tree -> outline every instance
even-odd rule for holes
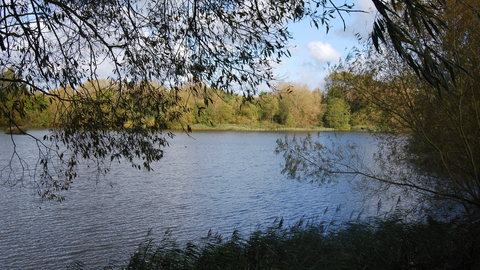
[[[336,66],[331,70],[329,75],[325,78],[326,84],[325,90],[327,90],[326,99],[339,98],[345,101],[348,105],[350,109],[350,120],[349,122],[351,126],[362,125],[373,126],[378,125],[381,118],[378,111],[374,108],[373,103],[369,102],[362,94],[362,88],[369,87],[371,84],[372,79],[370,74],[359,75],[350,73],[347,71],[342,71],[340,67]],[[356,80],[356,84],[349,83]]]
[[[277,123],[285,125],[289,127],[308,127],[317,126],[319,123],[319,116],[323,115],[324,111],[322,104],[322,97],[318,91],[310,91],[307,86],[297,83],[292,83],[281,81],[275,85],[275,91],[273,95],[278,101],[278,108],[273,118],[274,118]]]
[[[390,40],[384,39],[381,53],[370,47],[356,55],[356,59],[340,67],[339,71],[354,74],[342,77],[342,82],[355,89],[369,102],[382,112],[391,133],[379,134],[382,143],[376,156],[377,168],[382,168],[376,172],[364,164],[351,145],[343,148],[329,148],[309,137],[304,140],[280,140],[277,151],[285,155],[285,170],[291,177],[326,178],[340,174],[360,175],[370,182],[380,183],[380,189],[393,185],[406,191],[416,193],[420,199],[434,205],[456,204],[462,206],[471,221],[479,220],[480,201],[479,158],[480,144],[477,138],[480,131],[479,72],[478,65],[479,57],[475,50],[480,44],[479,18],[477,11],[479,7],[477,1],[442,1],[442,6],[423,6],[410,11],[413,2],[406,3],[383,10],[389,16],[397,15],[396,19],[383,18],[380,24],[398,27],[411,41],[391,34],[399,29],[389,29]],[[420,23],[422,16],[434,16]],[[433,24],[440,31],[432,30]],[[423,49],[415,48],[424,43]],[[404,11],[408,16],[400,16]],[[421,62],[423,66],[415,66]]]
[[[42,169],[35,181],[40,195],[49,198],[57,198],[55,192],[69,188],[77,173],[75,169],[78,159],[90,159],[96,162],[100,171],[107,171],[102,160],[128,160],[134,167],[151,169],[151,163],[160,159],[170,133],[162,134],[166,116],[178,120],[187,108],[179,103],[178,88],[187,83],[194,85],[191,89],[193,95],[203,96],[208,101],[207,87],[228,91],[235,87],[245,90],[250,96],[258,84],[272,80],[272,64],[289,55],[287,43],[291,36],[287,28],[287,22],[310,18],[314,26],[325,25],[329,30],[329,19],[351,9],[351,5],[336,5],[332,2],[323,0],[265,1],[223,1],[201,0],[163,1],[106,0],[96,1],[65,1],[61,0],[33,1],[12,0],[0,2],[0,70],[4,71],[10,68],[15,71],[14,76],[0,78],[0,82],[27,86],[29,94],[40,93],[50,97],[57,105],[56,127],[49,139],[55,145],[65,144],[67,151],[62,153],[38,139]],[[87,91],[85,82],[97,82],[104,70],[109,74],[111,98],[106,98],[99,85]],[[58,170],[51,170],[53,163],[62,165]],[[155,121],[145,126],[145,120],[153,117]],[[9,125],[16,125],[15,118],[9,117]],[[108,122],[103,116],[108,109]]]
[[[0,79],[0,89],[3,91],[0,91],[0,124],[8,124],[8,119],[14,119],[17,121],[26,116],[26,111],[28,95],[26,86],[23,84],[15,82],[15,71],[13,67],[11,67],[1,72]]]
[[[263,94],[261,93],[259,97],[260,101],[260,105],[262,114],[262,120],[265,120],[271,123],[273,123],[273,118],[279,109],[279,102],[277,98],[271,94],[268,94],[263,92]]]
[[[327,110],[324,117],[328,126],[332,128],[339,129],[343,131],[347,131],[351,128],[349,124],[350,118],[350,108],[343,99],[338,98],[334,98],[328,100]]]

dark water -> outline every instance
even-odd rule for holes
[[[105,266],[110,263],[123,264],[145,238],[150,228],[154,237],[161,238],[167,229],[173,232],[172,237],[180,242],[191,240],[195,241],[206,235],[210,229],[228,237],[233,230],[237,229],[246,234],[258,228],[264,228],[272,223],[276,218],[283,217],[287,224],[293,224],[301,218],[331,221],[348,218],[354,210],[365,208],[358,193],[353,192],[349,184],[342,182],[334,186],[322,186],[290,180],[280,173],[282,157],[274,154],[277,139],[294,133],[272,132],[195,132],[192,139],[183,134],[176,134],[162,161],[154,165],[154,172],[139,171],[126,164],[114,164],[110,173],[98,183],[87,174],[76,180],[73,189],[67,193],[66,201],[60,203],[39,201],[30,187],[20,188],[0,187],[0,269],[63,269],[74,260],[84,262],[88,268]],[[25,136],[14,136],[19,153],[32,167],[38,155],[31,139]],[[0,166],[5,166],[12,153],[13,145],[9,135],[0,134]],[[343,139],[355,141],[369,150],[371,139],[368,133],[346,133]],[[32,131],[37,137],[47,131]]]

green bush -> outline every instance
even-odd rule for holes
[[[334,98],[329,101],[325,115],[325,119],[328,126],[332,128],[346,130],[350,130],[350,124],[349,126],[350,116],[350,109],[348,105],[344,100],[338,98]]]

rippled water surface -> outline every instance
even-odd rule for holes
[[[181,133],[173,139],[161,162],[154,165],[154,172],[139,171],[126,164],[113,164],[110,173],[98,183],[88,173],[78,178],[62,203],[40,201],[31,188],[0,187],[0,269],[65,269],[72,261],[77,260],[86,264],[87,268],[124,263],[146,237],[148,230],[154,232],[151,236],[160,238],[167,229],[173,232],[173,238],[181,242],[198,240],[210,230],[228,236],[235,228],[246,234],[258,228],[263,228],[282,216],[289,225],[303,218],[329,219],[340,218],[334,210],[341,204],[343,215],[349,215],[352,210],[362,208],[359,197],[353,192],[348,184],[339,184],[333,187],[322,187],[289,179],[280,173],[282,157],[274,154],[277,139],[294,133],[270,132],[194,132],[193,139]],[[25,136],[14,136],[15,142],[18,151],[29,164],[31,170],[38,155],[32,140]],[[5,167],[12,153],[13,145],[10,135],[0,134],[0,165]],[[352,139],[368,148],[371,139],[368,133],[347,133],[345,139]],[[47,131],[31,131],[33,135],[42,137]]]

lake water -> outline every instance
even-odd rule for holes
[[[211,230],[228,237],[235,228],[245,234],[272,224],[276,218],[284,218],[286,224],[292,225],[301,218],[330,221],[345,219],[365,207],[360,197],[345,181],[333,186],[320,186],[289,179],[281,173],[282,156],[274,153],[277,139],[295,133],[279,132],[194,132],[193,139],[179,132],[166,150],[164,158],[153,166],[154,172],[134,170],[129,164],[114,164],[109,174],[98,183],[88,174],[76,179],[72,190],[66,192],[66,201],[61,203],[41,201],[31,188],[11,188],[0,185],[0,269],[63,269],[75,260],[85,263],[86,267],[99,268],[110,263],[120,265],[126,262],[151,229],[153,238],[161,238],[166,230],[172,231],[172,238],[181,243],[188,241],[197,241]],[[26,136],[15,136],[15,143],[19,152],[32,167],[38,155],[32,140]],[[13,146],[10,135],[0,134],[0,166],[5,166],[12,153]],[[344,140],[353,140],[368,150],[372,141],[369,133],[351,133],[344,134]],[[42,137],[47,131],[31,131],[33,135]],[[296,135],[305,136],[305,132]]]

